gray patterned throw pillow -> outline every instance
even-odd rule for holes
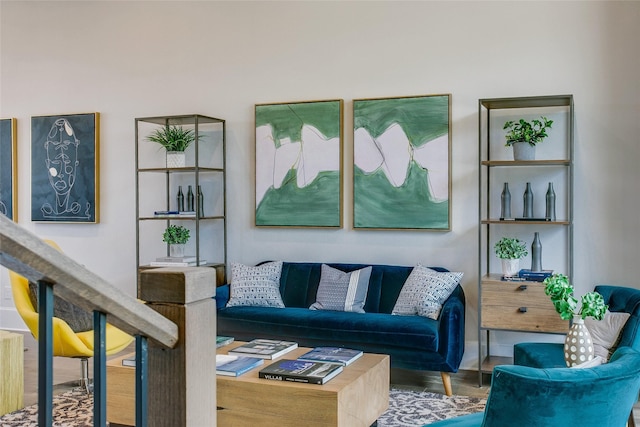
[[[461,280],[463,273],[457,272],[438,272],[418,264],[412,271],[405,282],[399,296],[393,309],[392,314],[397,315],[418,315],[430,318],[436,320],[441,312],[442,305],[451,294]]]
[[[366,300],[370,276],[372,270],[371,266],[358,270],[347,273],[324,264],[321,265],[321,277],[316,297],[316,301],[309,308],[313,310],[329,310],[361,313],[365,312],[363,308]]]
[[[230,298],[226,307],[241,306],[256,306],[284,308],[285,306],[281,297],[279,287],[283,261],[276,261],[253,267],[237,263],[231,263],[231,270]]]

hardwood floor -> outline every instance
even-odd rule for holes
[[[444,393],[440,373],[408,370],[392,368],[390,382],[392,387],[409,389],[419,391],[427,391],[437,393]],[[25,383],[24,390],[24,405],[28,406],[37,403],[38,348],[35,339],[29,334],[25,332],[24,337],[25,352],[24,361],[24,379]],[[61,393],[78,386],[81,370],[81,363],[79,359],[54,357],[54,393]],[[478,388],[478,379],[476,371],[463,370],[451,375],[453,394],[487,398],[490,388],[486,385]],[[635,405],[634,414],[636,424],[640,426],[640,403]],[[131,352],[135,350],[135,345],[131,344],[125,351]],[[89,373],[91,377],[93,367],[91,359],[89,365]],[[485,384],[489,384],[489,380],[485,379]]]

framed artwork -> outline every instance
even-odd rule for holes
[[[327,100],[292,103],[260,104],[255,106],[256,162],[256,205],[255,222],[256,226],[303,227],[342,227],[342,149],[343,141],[342,100]]]
[[[11,119],[0,119],[0,213],[17,222],[18,218],[17,193],[17,120],[13,118]]]
[[[391,98],[365,99],[353,100],[354,137],[353,220],[355,229],[391,229],[450,230],[451,160],[451,94]]]
[[[65,115],[39,116],[31,118],[32,152],[31,171],[32,182],[31,203],[31,221],[42,222],[99,223],[99,113]]]

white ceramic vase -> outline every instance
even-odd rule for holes
[[[186,163],[185,160],[185,154],[182,150],[181,152],[175,151],[167,151],[166,156],[166,164],[167,168],[177,168],[184,167]]]
[[[185,244],[170,244],[169,246],[170,256],[173,257],[184,257],[185,249]]]
[[[591,335],[584,323],[584,320],[579,316],[574,316],[573,323],[565,339],[564,348],[564,355],[565,361],[568,367],[576,366],[593,359],[594,357],[594,347]]]
[[[519,272],[519,265],[520,259],[501,259],[503,276],[510,277],[517,276]]]
[[[513,148],[513,152],[514,160],[535,160],[535,145],[533,146],[526,142],[518,142],[512,144]]]

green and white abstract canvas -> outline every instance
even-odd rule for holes
[[[256,211],[255,220],[257,226],[332,227],[342,227],[342,99],[283,104],[261,104],[255,106],[256,152]]]
[[[451,140],[450,123],[450,94],[408,97],[354,100],[353,112],[354,120],[354,228],[450,230],[450,145]]]

